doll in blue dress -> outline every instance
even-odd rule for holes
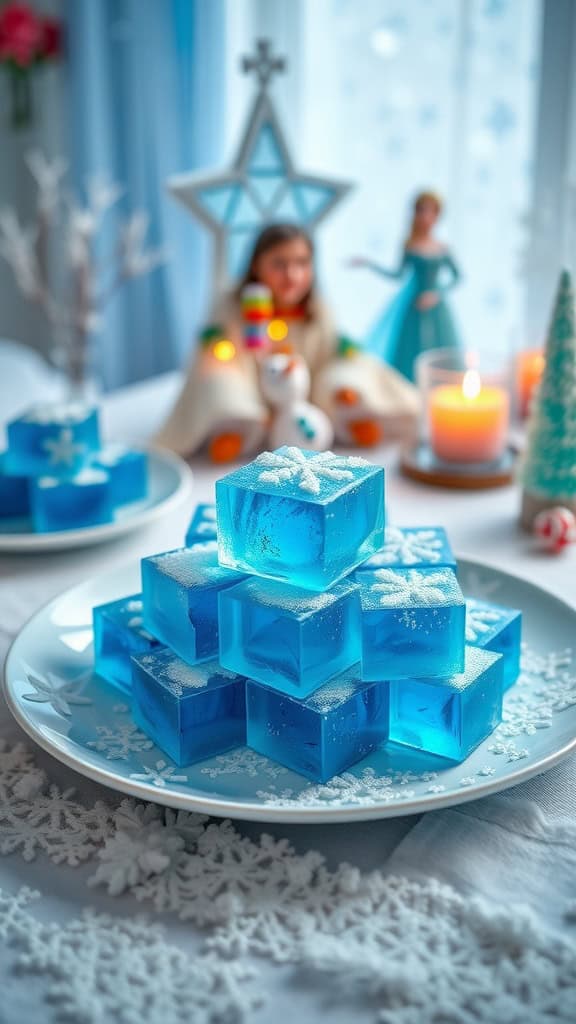
[[[352,261],[352,266],[368,268],[387,278],[403,281],[402,287],[365,339],[365,350],[376,354],[410,380],[414,380],[414,361],[421,352],[436,348],[459,347],[460,339],[445,295],[460,279],[459,270],[449,250],[434,238],[433,231],[442,210],[442,201],[433,192],[422,192],[415,197],[410,233],[406,240],[400,266],[395,270],[388,270],[371,261],[361,258]]]

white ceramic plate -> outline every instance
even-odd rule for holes
[[[120,507],[113,522],[91,527],[37,534],[29,529],[27,520],[12,520],[8,530],[4,523],[0,528],[0,552],[22,552],[49,551],[88,546],[111,540],[148,524],[166,514],[190,496],[192,485],[192,472],[186,463],[171,452],[157,449],[148,451],[149,463],[149,492],[146,499]]]
[[[506,695],[504,723],[463,763],[454,767],[401,749],[377,752],[326,785],[317,785],[244,748],[189,767],[178,768],[133,725],[125,696],[92,674],[91,606],[140,590],[138,566],[86,582],[62,594],[33,617],[14,642],[7,661],[5,687],[7,703],[21,726],[38,744],[76,771],[122,792],[175,807],[216,815],[262,821],[327,822],[367,819],[421,812],[456,804],[510,787],[553,766],[576,747],[576,674],[568,649],[576,631],[576,610],[534,585],[485,565],[462,561],[458,570],[465,593],[522,609],[528,650],[524,658],[526,670],[521,679]]]

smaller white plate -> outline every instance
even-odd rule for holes
[[[38,533],[22,528],[28,524],[28,520],[12,520],[10,530],[3,524],[0,528],[0,552],[22,552],[51,551],[88,546],[111,540],[144,526],[161,517],[182,503],[191,494],[193,475],[187,464],[175,454],[164,450],[148,450],[149,480],[148,495],[144,500],[121,506],[112,522],[95,526],[54,532]]]

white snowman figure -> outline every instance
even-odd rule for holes
[[[310,390],[310,374],[304,359],[296,354],[274,353],[263,357],[260,366],[260,378],[262,393],[274,411],[269,434],[269,443],[272,449],[285,445],[320,451],[330,448],[334,436],[330,420],[323,411],[306,400]]]

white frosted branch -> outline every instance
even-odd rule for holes
[[[114,182],[108,181],[102,177],[95,176],[88,181],[87,189],[88,195],[88,205],[98,221],[99,221],[105,212],[111,207],[121,198],[125,191],[121,186]]]
[[[58,205],[60,197],[60,185],[68,165],[62,158],[55,158],[51,161],[41,150],[30,150],[26,155],[25,160],[38,188],[38,209],[45,215],[52,215]]]
[[[37,232],[35,228],[27,227],[21,224],[15,211],[10,208],[5,208],[0,211],[0,253],[6,260],[13,270],[18,286],[26,297],[34,298],[41,289],[35,250]]]

